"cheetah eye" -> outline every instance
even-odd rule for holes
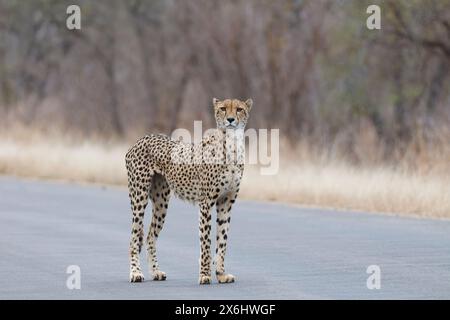
[[[219,109],[223,112],[226,112],[226,107],[222,107]]]
[[[243,108],[238,107],[237,110],[237,112],[242,112],[243,110]]]

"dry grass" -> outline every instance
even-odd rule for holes
[[[358,169],[347,165],[332,163],[325,165],[319,165],[311,163],[303,163],[295,167],[287,168],[274,177],[260,176],[254,168],[247,171],[242,186],[242,193],[247,198],[262,200],[271,200],[324,207],[340,208],[365,211],[416,215],[426,217],[450,218],[450,180],[448,176],[435,176],[413,175],[399,172],[389,168],[367,169]]]
[[[380,168],[357,168],[337,161],[317,162],[305,159],[296,164],[285,167],[275,176],[261,176],[257,167],[249,167],[246,171],[241,191],[244,198],[251,199],[287,202],[308,205],[391,213],[410,214],[431,217],[450,217],[450,175],[436,174],[412,174],[386,167]],[[27,141],[3,135],[0,141],[0,174],[64,180],[125,185],[126,175],[124,164],[124,156],[129,144],[80,143],[64,143],[57,139],[52,141],[37,138]]]
[[[128,146],[124,145],[118,145],[104,146],[100,144],[87,143],[75,144],[69,146],[58,141],[48,142],[20,142],[4,139],[0,141],[0,174],[4,174],[38,178],[53,179],[111,184],[126,184],[126,174],[124,156],[127,150]]]

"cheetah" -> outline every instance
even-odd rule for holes
[[[132,212],[132,227],[129,253],[130,257],[130,282],[143,282],[144,278],[140,265],[139,255],[144,241],[143,221],[145,209],[150,198],[152,205],[152,219],[146,239],[149,271],[153,280],[166,280],[166,273],[159,269],[156,252],[156,241],[163,227],[171,194],[199,206],[199,235],[200,239],[199,284],[211,284],[211,210],[215,205],[217,214],[216,225],[215,273],[218,283],[230,283],[235,281],[235,277],[225,272],[224,262],[232,207],[238,195],[244,167],[243,156],[245,149],[243,132],[248,120],[253,101],[249,99],[245,101],[234,99],[219,100],[214,98],[212,102],[217,128],[205,135],[200,143],[186,143],[161,134],[146,135],[135,143],[128,151],[125,158],[128,177],[128,186]]]

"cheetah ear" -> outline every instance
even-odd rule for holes
[[[248,99],[245,101],[246,107],[247,105],[249,112],[250,110],[251,109],[253,104],[253,100],[251,99]]]
[[[213,98],[213,106],[216,107],[219,102],[219,99],[215,98]]]

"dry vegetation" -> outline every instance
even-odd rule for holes
[[[414,215],[425,217],[439,217],[450,218],[450,176],[447,164],[433,160],[442,165],[431,167],[425,162],[415,164],[415,169],[411,171],[411,164],[405,160],[395,165],[362,165],[351,164],[335,154],[321,152],[305,144],[300,144],[294,151],[286,152],[288,146],[284,145],[281,157],[281,167],[279,173],[274,176],[261,175],[258,167],[249,165],[245,171],[241,194],[242,198],[267,201],[275,201],[312,206]],[[103,141],[79,143],[71,139],[51,138],[40,135],[27,135],[26,130],[19,133],[2,133],[0,141],[0,174],[14,175],[27,177],[107,184],[126,185],[126,173],[123,159],[129,144]]]
[[[125,151],[138,137],[155,132],[169,133],[180,127],[192,129],[193,120],[203,120],[205,130],[214,123],[209,107],[212,97],[253,98],[255,103],[249,124],[253,128],[280,128],[282,168],[277,176],[260,176],[256,168],[247,168],[242,192],[247,198],[283,201],[320,206],[450,217],[450,0],[278,0],[171,0],[48,0],[20,1],[0,0],[0,173],[25,176],[118,184],[125,182],[123,159]],[[81,5],[82,30],[70,31],[66,28],[66,7],[71,4]],[[368,30],[366,9],[369,4],[379,4],[382,10],[382,30]]]
[[[313,162],[283,168],[277,176],[271,177],[259,176],[254,169],[246,172],[242,190],[244,197],[248,199],[269,200],[280,201],[320,207],[326,207],[374,212],[405,214],[426,217],[441,217],[450,218],[450,205],[449,188],[450,180],[449,176],[409,174],[385,167],[381,168],[357,168],[339,163],[330,163],[319,165]]]

